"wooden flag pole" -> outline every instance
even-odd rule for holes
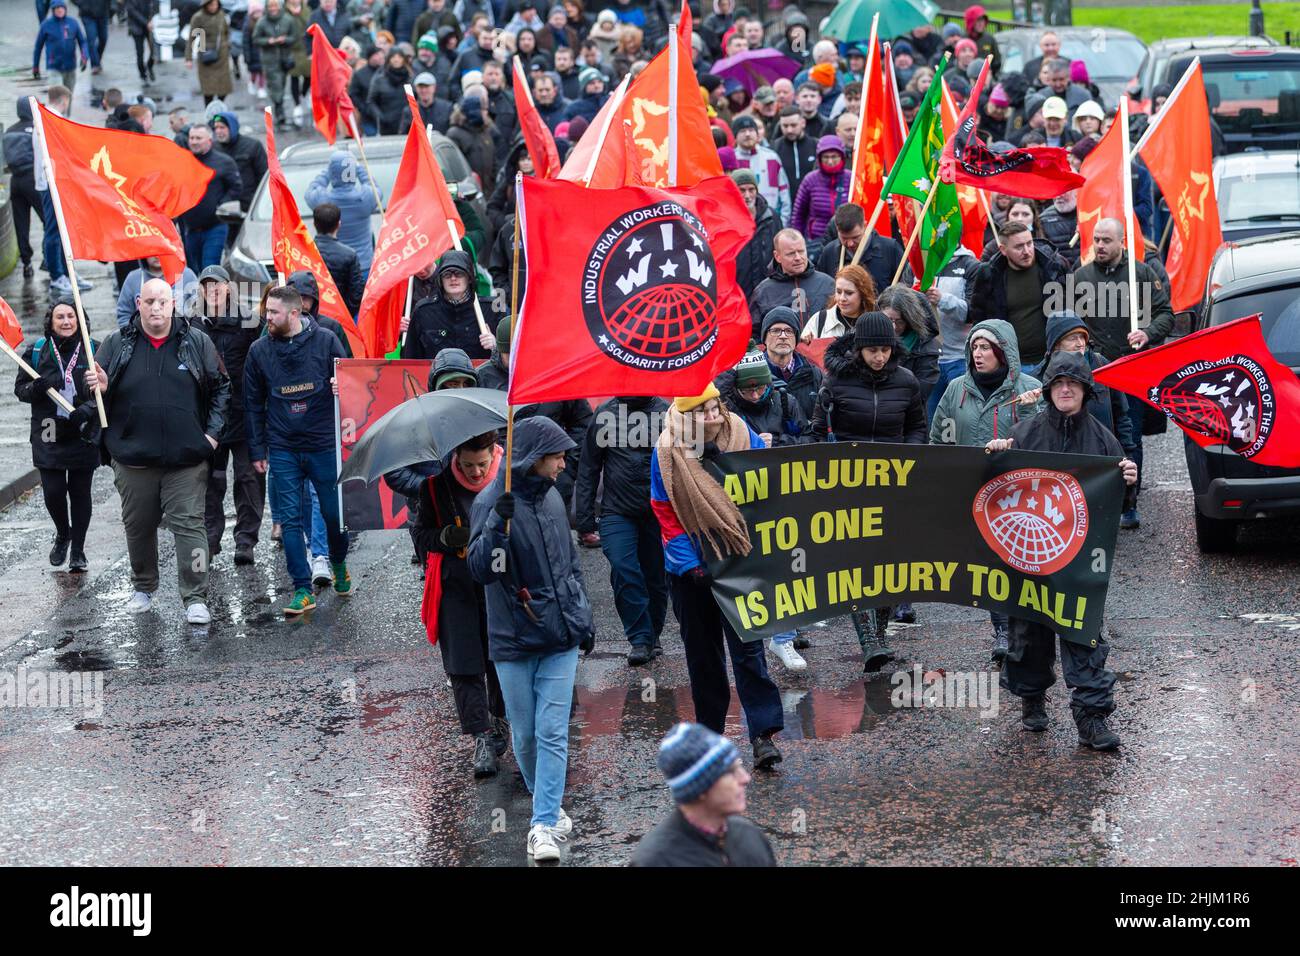
[[[382,215],[385,211],[382,199],[373,173],[367,159],[362,138],[357,125],[355,111],[349,115],[349,123],[352,135],[357,144],[361,159],[371,184],[379,211]]]
[[[34,380],[39,380],[42,376],[29,364],[2,338],[0,338],[0,350],[10,358],[28,375]],[[61,393],[52,388],[47,388],[46,392],[50,397],[54,401],[71,414],[75,409]]]
[[[916,223],[910,236],[898,268],[893,277],[891,284],[898,283],[904,270],[908,263],[908,256],[920,233],[925,216],[942,181],[936,178],[917,217]]]
[[[678,134],[679,112],[678,106],[679,86],[679,55],[680,38],[678,32],[678,22],[675,18],[671,24],[669,38],[669,84],[668,107],[668,157],[667,184],[669,188],[675,188],[678,184]]]
[[[74,258],[54,171],[43,128],[43,121],[38,104],[34,97],[28,97],[36,131],[41,143],[42,160],[45,167],[48,187],[59,230],[76,312],[89,368],[93,369],[97,366],[76,276]],[[101,428],[106,428],[108,423],[101,390],[97,386],[93,391]]]
[[[471,299],[481,334],[486,335],[492,334],[487,325],[484,317],[477,293],[476,275],[469,276]],[[455,220],[447,219],[447,228],[453,239],[455,250],[464,251],[461,239],[456,229]]]
[[[404,309],[404,323],[408,329],[412,313],[412,305],[414,274],[408,277],[408,279]],[[407,330],[403,329],[400,339],[399,348],[404,348],[405,343],[407,336]]]
[[[886,204],[886,198],[882,195],[867,222],[863,237],[854,253],[851,263],[857,266],[875,231],[875,224]]]
[[[615,122],[622,123],[618,116],[623,98],[631,79],[630,73],[623,80],[615,90],[612,99],[612,105],[604,123],[600,129],[595,148],[590,157],[582,181],[584,186],[589,186],[609,130]]]
[[[1136,238],[1133,227],[1133,209],[1127,97],[1120,98],[1120,112],[1118,121],[1121,125],[1122,151],[1123,160],[1122,173],[1124,207],[1123,212],[1124,228],[1128,258],[1128,273],[1130,333],[1138,331],[1138,305],[1136,271]]]

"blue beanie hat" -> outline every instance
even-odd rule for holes
[[[674,801],[679,804],[691,803],[703,796],[739,759],[739,751],[730,741],[699,724],[683,722],[675,726],[661,742],[658,759],[658,766],[665,776]]]

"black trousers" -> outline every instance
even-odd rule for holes
[[[148,70],[152,69],[155,62],[155,55],[153,47],[153,41],[147,36],[133,36],[138,73],[141,79],[145,81],[148,77]]]
[[[91,486],[94,468],[65,470],[40,468],[40,474],[44,503],[60,536],[70,535],[71,547],[74,552],[82,551],[92,514]]]
[[[1020,697],[1041,695],[1056,682],[1054,667],[1056,655],[1057,636],[1049,627],[1030,621],[1012,618],[1009,622],[1009,651],[1002,665],[1000,683],[1003,688]],[[1060,638],[1062,672],[1066,683],[1071,690],[1071,705],[1076,722],[1085,716],[1106,716],[1114,710],[1113,688],[1116,675],[1105,668],[1109,645],[1099,637],[1096,647],[1089,647]]]
[[[236,546],[255,547],[258,541],[266,497],[266,477],[252,468],[247,442],[221,443],[214,452],[205,497],[205,525],[210,548],[219,543],[225,528],[224,503],[228,484],[227,467],[229,460],[233,458],[235,478],[234,498],[236,509],[236,522],[234,537]]]
[[[504,719],[505,715],[504,701],[494,665],[489,662],[485,674],[473,675],[448,675],[451,682],[457,712],[464,735],[474,735],[490,732],[492,727],[489,717]]]
[[[33,251],[29,235],[32,210],[35,210],[37,217],[44,223],[42,201],[35,187],[34,172],[21,173],[11,177],[12,212],[21,262],[25,265],[32,261]]]

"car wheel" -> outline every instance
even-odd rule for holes
[[[1203,553],[1223,553],[1235,550],[1238,521],[1216,519],[1207,517],[1195,510],[1195,529],[1198,548]]]

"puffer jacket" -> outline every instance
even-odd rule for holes
[[[816,270],[810,261],[804,272],[796,276],[787,275],[773,258],[769,257],[767,269],[767,278],[757,286],[749,300],[754,339],[758,339],[763,321],[768,312],[778,306],[784,306],[792,309],[798,317],[801,329],[813,313],[826,306],[834,291],[834,278]]]
[[[1012,402],[1018,395],[1040,387],[1041,382],[1021,371],[1019,351],[1014,331],[1009,323],[1000,319],[992,319],[973,324],[972,335],[983,328],[991,332],[1007,358],[1007,376],[986,400],[973,377],[973,364],[969,336],[965,351],[968,372],[949,383],[935,411],[930,428],[930,443],[983,446],[993,438],[1009,437],[1012,429],[1024,419],[1033,417],[1040,406],[1024,406]]]
[[[741,396],[735,386],[734,370],[721,376],[714,382],[725,404],[745,422],[754,433],[761,435],[765,433],[772,436],[772,447],[812,443],[811,425],[799,404],[789,392],[784,382],[775,380],[758,402],[749,402]]]
[[[1118,438],[1125,451],[1134,449],[1131,420],[1125,395],[1093,380],[1092,386],[1093,393],[1086,404],[1089,412]],[[1058,342],[1066,333],[1084,324],[1077,315],[1070,313],[1058,313],[1049,318],[1047,326],[1047,351],[1049,366]],[[1082,353],[1090,369],[1094,370],[1106,364],[1106,360],[1090,348]]]
[[[2,147],[5,163],[8,170],[13,176],[33,176],[35,164],[33,133],[33,121],[29,99],[20,96],[16,103],[18,120],[6,129],[3,135]]]
[[[241,136],[238,118],[232,111],[217,114],[227,125],[230,130],[230,140],[226,143],[215,142],[215,146],[231,158],[237,167],[240,177],[240,209],[246,213],[250,208],[253,196],[268,169],[268,160],[265,148],[260,142],[249,136]]]
[[[457,269],[465,273],[471,282],[470,293],[462,303],[451,303],[440,293],[417,303],[414,308],[405,344],[402,348],[402,359],[434,359],[443,348],[460,348],[473,359],[487,359],[491,353],[482,347],[473,298],[474,266],[468,253],[453,249],[444,254],[435,272],[435,286],[440,289],[442,276],[448,269]],[[492,315],[490,299],[479,299],[485,319]]]
[[[808,241],[810,258],[814,258],[820,250],[822,235],[837,209],[846,202],[851,176],[847,166],[834,176],[826,174],[819,166],[807,174],[799,185],[793,207],[790,225],[804,235]],[[818,145],[818,154],[825,149],[822,138]]]
[[[767,267],[772,257],[775,235],[782,227],[780,221],[761,195],[756,198],[755,221],[754,233],[749,241],[741,250],[736,259],[736,279],[747,299],[752,296],[755,290],[767,275]]]
[[[504,521],[493,507],[504,491],[505,470],[475,499],[471,519],[472,539],[467,553],[472,578],[484,586],[487,603],[489,655],[493,662],[523,660],[536,656],[563,653],[593,638],[594,626],[575,543],[569,528],[566,505],[553,484],[532,471],[532,466],[548,451],[570,444],[560,427],[547,419],[533,418],[515,423],[512,479],[516,510],[507,535]],[[505,561],[498,561],[497,554],[505,554]]]
[[[651,453],[661,431],[668,406],[664,399],[643,397],[621,398],[615,397],[598,407],[584,437],[576,489],[577,530],[581,533],[597,531],[596,508],[597,489],[604,475],[601,511],[643,521],[654,521],[649,494]]]
[[[232,294],[227,306],[232,315],[208,316],[203,311],[208,307],[202,297],[196,301],[193,322],[210,338],[220,354],[222,362],[231,381],[231,394],[226,426],[220,435],[213,435],[225,445],[244,441],[246,437],[244,409],[244,371],[248,352],[252,345],[263,334],[264,320],[249,314],[239,305]]]
[[[1072,415],[1065,415],[1049,402],[1040,414],[1015,426],[1010,437],[1014,439],[1014,447],[1024,450],[1103,456],[1122,458],[1125,452],[1118,439],[1090,413],[1087,406]],[[1051,358],[1044,376],[1046,381],[1063,374],[1083,384],[1090,401],[1095,398],[1094,383],[1089,365],[1082,354],[1061,352]]]
[[[340,208],[340,227],[337,238],[355,251],[363,275],[369,273],[375,247],[370,217],[377,211],[375,194],[364,166],[347,150],[339,149],[332,153],[327,168],[316,175],[306,190],[305,198],[308,206],[313,209],[324,202],[332,202]]]
[[[882,370],[877,372],[866,365],[854,343],[854,332],[850,331],[828,346],[825,355],[826,375],[812,423],[813,433],[817,440],[825,441],[831,433],[836,441],[851,441],[926,444],[925,403],[921,387],[914,375],[899,363],[903,349],[896,349]]]

